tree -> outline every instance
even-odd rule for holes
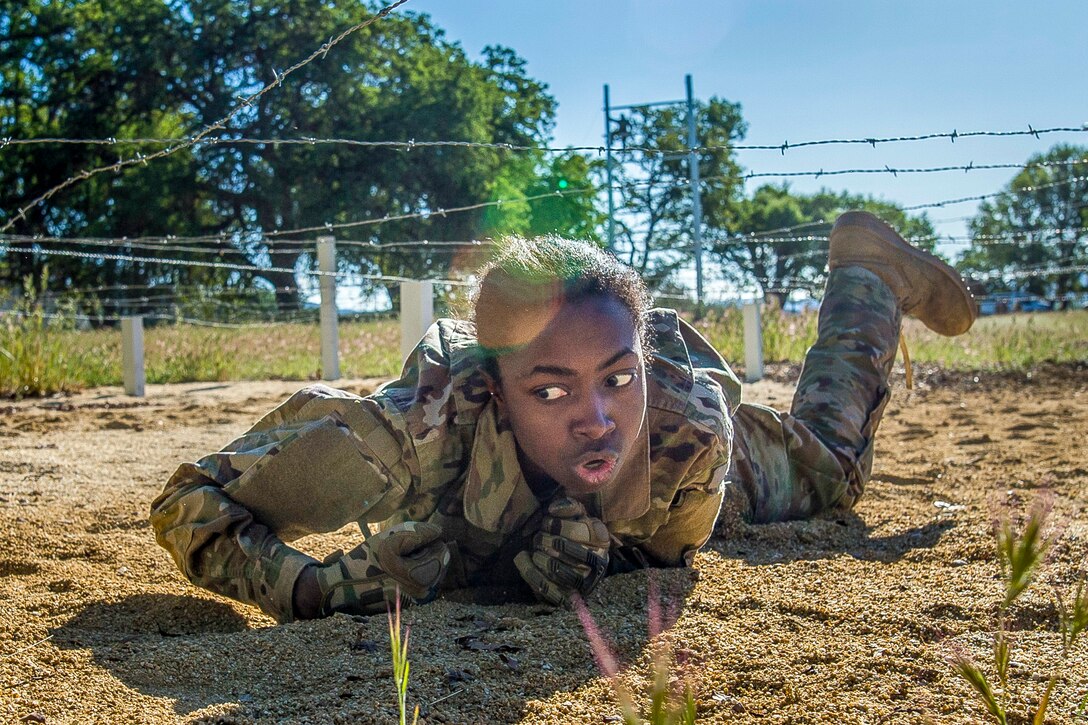
[[[174,100],[178,89],[158,69],[173,68],[180,60],[176,44],[155,42],[160,36],[171,33],[175,23],[169,6],[148,0],[137,0],[111,12],[99,3],[16,2],[0,2],[0,136],[18,139],[50,137],[74,138],[177,136],[192,120]],[[192,156],[179,154],[147,168],[131,168],[115,176],[100,175],[89,179],[53,203],[33,208],[17,232],[47,235],[77,233],[88,236],[119,236],[177,230],[187,234],[201,234],[213,222],[202,186],[191,183],[196,167]],[[0,151],[0,222],[9,219],[18,208],[82,170],[107,164],[142,150],[132,146],[53,145],[49,146],[10,146]],[[55,258],[49,264],[53,284],[117,284],[129,281],[132,264]],[[17,281],[29,274],[37,278],[44,262],[19,254],[8,254],[6,276]],[[173,194],[154,193],[162,189],[177,189]]]
[[[336,236],[360,243],[341,247],[345,267],[367,274],[444,277],[458,258],[448,247],[383,247],[383,243],[422,240],[462,241],[518,229],[525,223],[481,210],[448,214],[443,210],[505,198],[529,196],[558,171],[588,185],[588,171],[559,167],[538,152],[463,147],[397,148],[334,144],[250,143],[250,139],[327,138],[408,141],[450,140],[539,147],[550,137],[556,103],[543,85],[527,76],[524,62],[510,49],[490,47],[474,62],[423,14],[393,14],[360,30],[233,116],[219,143],[206,144],[115,174],[103,174],[74,186],[33,210],[17,228],[20,233],[68,236],[219,235],[219,261],[277,267],[288,271],[231,271],[168,267],[152,263],[67,261],[49,266],[58,279],[180,283],[196,281],[275,288],[280,304],[298,304],[297,272],[313,263],[306,249],[325,226],[375,221],[387,216],[420,215],[413,218],[348,227]],[[0,5],[0,80],[0,137],[181,137],[221,119],[285,69],[376,9],[362,1],[278,0],[256,4],[246,0],[136,0],[122,5],[99,0]],[[0,152],[0,208],[9,213],[75,173],[142,150],[131,146],[14,146]],[[593,207],[582,202],[562,205],[564,231],[593,226]],[[9,274],[35,272],[41,260],[23,256]],[[529,230],[555,205],[530,203]],[[169,256],[207,258],[206,254],[174,249]],[[141,257],[156,252],[129,247],[121,251]]]
[[[720,232],[710,251],[722,262],[722,271],[728,281],[737,286],[756,285],[765,297],[775,299],[781,306],[793,290],[807,290],[812,295],[824,282],[827,266],[828,233],[835,219],[847,210],[866,210],[885,220],[919,247],[932,251],[936,242],[934,230],[926,215],[910,216],[893,204],[861,195],[825,190],[809,195],[792,193],[788,184],[762,186],[740,203],[735,224],[726,219],[724,224],[714,217],[707,220]]]
[[[692,259],[692,202],[689,177],[686,109],[678,106],[635,107],[621,118],[613,139],[623,147],[618,152],[624,161],[614,166],[614,186],[618,196],[614,250],[620,258],[642,274],[652,289],[676,288],[675,272]],[[743,139],[746,129],[739,105],[714,97],[708,103],[696,103],[696,140],[702,150],[698,153],[701,202],[704,219],[731,223],[743,186],[740,170],[730,144]]]
[[[1045,153],[1031,157],[1002,193],[980,205],[978,214],[970,224],[972,243],[958,264],[961,271],[984,278],[983,287],[988,291],[1021,291],[1043,296],[1055,295],[1059,297],[1086,288],[1083,272],[1047,273],[1032,275],[1032,271],[1085,265],[1088,260],[1088,148],[1069,145],[1057,145]]]
[[[593,176],[602,164],[575,153],[564,153],[547,160],[543,158],[531,165],[523,163],[511,165],[497,180],[494,195],[513,202],[486,208],[483,221],[484,233],[491,236],[515,234],[527,237],[552,234],[570,238],[597,240],[605,217],[598,207],[597,190],[593,182]]]

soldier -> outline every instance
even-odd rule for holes
[[[718,524],[726,528],[734,516],[755,523],[806,517],[827,509],[855,505],[871,472],[874,436],[889,395],[888,382],[904,311],[945,336],[967,331],[977,311],[959,275],[936,257],[914,248],[870,213],[850,212],[840,217],[831,233],[828,282],[819,317],[818,339],[807,355],[790,414],[741,402],[739,382],[720,355],[672,310],[648,310],[648,293],[636,274],[590,244],[552,238],[514,241],[485,269],[475,302],[475,323],[443,319],[433,325],[406,364],[402,376],[366,398],[316,384],[297,393],[220,452],[181,466],[152,505],[151,520],[158,539],[191,582],[261,608],[281,621],[345,613],[380,613],[395,587],[418,603],[446,588],[522,582],[540,599],[558,605],[591,591],[604,575],[646,566],[688,566]],[[321,562],[285,543],[311,533],[333,531],[354,520],[368,536],[370,523],[381,529],[347,553],[337,552]]]

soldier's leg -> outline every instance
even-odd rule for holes
[[[871,472],[874,436],[889,394],[887,381],[898,341],[901,313],[893,293],[876,275],[864,268],[854,267],[832,271],[819,315],[818,338],[806,357],[789,414],[761,406],[742,403],[734,417],[735,439],[729,485],[737,489],[729,493],[736,499],[741,493],[747,500],[747,520],[756,523],[803,518],[828,508],[852,506],[860,495]]]
[[[761,406],[742,405],[736,414],[734,456],[727,498],[747,502],[747,520],[761,522],[801,518],[832,507],[851,507],[859,499],[872,470],[874,437],[889,396],[888,377],[894,359],[902,313],[912,314],[941,335],[958,335],[970,328],[978,312],[959,274],[935,257],[911,246],[887,225],[864,211],[842,214],[832,231],[829,259],[830,272],[818,323],[818,339],[807,354],[790,413],[780,413]]]

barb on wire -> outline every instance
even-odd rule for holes
[[[53,196],[60,191],[103,172],[120,170],[138,163],[145,164],[155,159],[162,158],[191,147],[225,127],[243,109],[250,106],[270,91],[281,85],[286,78],[318,57],[322,57],[333,47],[352,34],[385,17],[409,0],[397,0],[365,20],[347,29],[328,41],[308,56],[284,71],[276,71],[274,80],[253,94],[241,100],[237,106],[219,120],[207,126],[199,132],[182,140],[176,145],[172,145],[146,156],[140,153],[128,159],[122,159],[113,164],[84,170],[55,186],[23,207],[0,227],[0,233],[5,232],[25,217],[28,212]]]

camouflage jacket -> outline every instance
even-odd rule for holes
[[[485,382],[472,324],[442,319],[432,326],[409,359],[401,377],[366,398],[320,385],[301,390],[221,451],[180,467],[152,505],[151,520],[158,539],[192,583],[258,606],[281,620],[293,619],[291,600],[295,579],[315,559],[283,543],[314,533],[333,531],[350,522],[388,526],[401,521],[431,521],[441,526],[454,554],[445,587],[520,581],[512,558],[529,545],[547,508],[522,476],[512,432],[499,415]],[[687,565],[711,533],[720,506],[733,438],[731,416],[740,400],[740,384],[719,354],[672,310],[649,311],[654,350],[647,360],[647,410],[638,450],[622,468],[610,494],[589,503],[590,512],[604,520],[613,538],[613,559],[635,565]]]

